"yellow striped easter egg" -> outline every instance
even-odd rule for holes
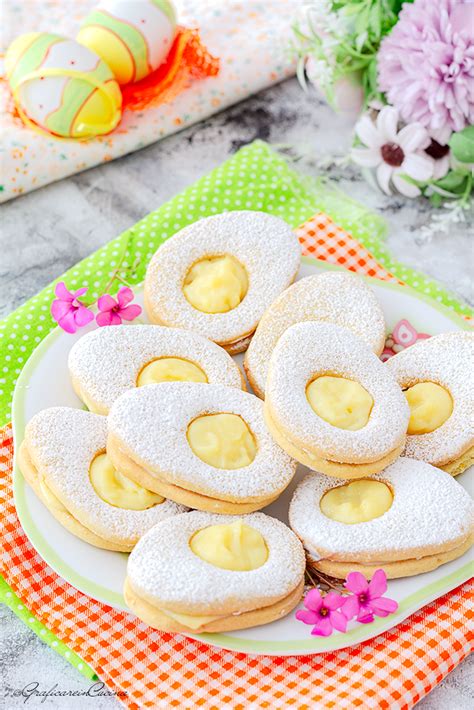
[[[124,84],[139,81],[156,69],[165,61],[172,45],[176,30],[176,17],[173,5],[169,0],[103,0],[85,19],[77,36],[77,41],[91,49],[107,63],[119,84]]]
[[[56,136],[68,138],[85,138],[107,133],[114,129],[121,117],[122,95],[118,84],[109,68],[98,55],[73,40],[49,33],[28,33],[17,38],[8,48],[5,58],[5,71],[20,115],[28,125]]]

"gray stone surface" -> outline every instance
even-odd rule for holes
[[[292,146],[291,153],[300,158],[297,165],[301,171],[314,175],[322,171],[316,166],[326,154],[343,154],[350,141],[350,120],[336,115],[312,94],[306,96],[293,79],[264,92],[194,127],[132,155],[49,186],[5,204],[1,209],[0,244],[0,316],[6,315],[79,260],[92,252],[224,160],[239,147],[258,137],[280,146]],[[426,202],[387,197],[372,190],[354,166],[336,165],[324,171],[348,194],[383,214],[389,223],[388,245],[396,257],[436,278],[470,303],[474,303],[472,275],[473,241],[465,225],[460,225],[447,236],[435,235],[429,240],[421,237],[420,228],[431,220],[432,210]],[[3,641],[0,660],[0,676],[4,685],[20,689],[28,682],[38,680],[44,690],[57,683],[60,689],[84,689],[90,684],[5,609],[2,616]],[[418,706],[426,710],[466,710],[472,706],[473,664],[465,661]],[[47,698],[44,707],[109,709],[118,706],[115,699]],[[1,698],[7,708],[23,706],[25,698]],[[31,697],[26,707],[39,707],[42,699]]]

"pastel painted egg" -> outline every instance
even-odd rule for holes
[[[139,81],[158,68],[166,59],[171,48],[176,30],[176,17],[173,5],[169,0],[102,0],[96,9],[86,17],[77,36],[77,41],[91,49],[105,61],[111,69],[120,85]]]
[[[120,119],[122,99],[121,90],[111,71],[101,58],[85,47],[73,40],[49,33],[28,33],[17,38],[9,47],[5,57],[5,70],[18,108],[23,117],[35,124],[41,129],[56,136],[71,138],[85,138],[108,133],[115,128]]]

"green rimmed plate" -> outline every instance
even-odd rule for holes
[[[353,625],[346,634],[335,633],[329,638],[311,637],[307,626],[295,620],[293,614],[265,626],[230,633],[192,635],[202,641],[223,648],[257,654],[278,655],[291,655],[326,652],[359,643],[393,627],[416,610],[467,580],[472,575],[472,557],[468,554],[433,571],[419,576],[390,581],[388,595],[398,601],[399,607],[395,614],[368,625]],[[61,576],[79,590],[98,600],[120,609],[127,609],[122,594],[127,555],[94,548],[71,535],[54,519],[25,482],[15,462],[14,481],[15,502],[21,523],[29,539],[42,558]],[[26,364],[18,380],[13,399],[13,425],[16,451],[23,438],[25,423],[38,411],[50,406],[83,407],[71,387],[67,367],[68,353],[74,342],[93,325],[73,336],[56,329],[39,345]],[[402,319],[407,319],[416,331],[432,334],[468,328],[462,318],[409,288],[370,279],[384,312],[389,331]],[[295,479],[279,500],[264,511],[286,522],[288,504],[294,488],[304,471],[302,466]],[[299,276],[305,276],[336,267],[304,257]],[[467,470],[457,480],[467,488],[470,474]],[[142,296],[140,290],[136,289],[138,302]]]

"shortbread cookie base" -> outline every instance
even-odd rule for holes
[[[25,440],[19,448],[18,459],[20,469],[24,477],[34,491],[37,496],[48,509],[56,520],[66,529],[71,533],[80,539],[98,548],[114,551],[125,552],[130,552],[136,543],[125,544],[118,544],[100,537],[80,523],[72,514],[67,511],[58,510],[50,506],[49,502],[44,496],[38,483],[38,472],[32,461]]]
[[[181,633],[216,633],[260,626],[282,618],[291,612],[301,600],[304,590],[304,578],[298,585],[292,592],[270,606],[245,612],[241,614],[232,614],[213,621],[195,630],[188,628],[162,612],[156,607],[137,595],[132,588],[127,578],[124,587],[124,596],[127,604],[136,616],[153,628],[166,632]]]
[[[451,462],[445,464],[438,467],[449,473],[454,477],[455,477],[474,464],[474,446],[471,446],[468,450],[464,452],[461,456]]]
[[[96,401],[88,396],[84,391],[80,385],[79,381],[70,372],[70,378],[73,389],[75,393],[78,397],[84,404],[88,411],[98,414],[106,416],[108,414],[109,408],[104,406],[100,402]]]
[[[156,474],[152,474],[133,460],[121,450],[120,444],[113,435],[109,434],[107,445],[107,453],[115,467],[132,480],[145,488],[161,495],[166,498],[191,508],[207,512],[231,515],[240,515],[255,512],[267,506],[279,497],[281,491],[271,498],[245,503],[221,500],[193,491],[188,490],[158,478]]]
[[[265,399],[265,394],[264,390],[259,387],[254,377],[253,377],[251,369],[247,365],[246,360],[244,360],[243,365],[244,370],[249,383],[252,389],[256,396],[263,400]]]
[[[309,570],[313,569],[329,576],[341,579],[345,579],[350,572],[355,571],[361,572],[366,578],[370,579],[377,569],[383,568],[388,578],[396,578],[412,576],[435,570],[440,566],[461,556],[470,549],[473,543],[472,535],[464,543],[448,551],[441,552],[415,559],[387,562],[382,561],[373,565],[360,564],[352,561],[340,562],[324,559],[317,561],[309,557],[307,561]]]
[[[350,463],[343,463],[321,458],[297,448],[293,442],[289,441],[286,437],[276,426],[273,420],[267,404],[265,402],[264,409],[264,415],[267,426],[272,436],[278,445],[290,456],[312,470],[324,474],[328,476],[347,480],[360,478],[373,475],[379,473],[398,458],[401,454],[404,447],[404,443],[378,460],[373,462],[356,464]]]

